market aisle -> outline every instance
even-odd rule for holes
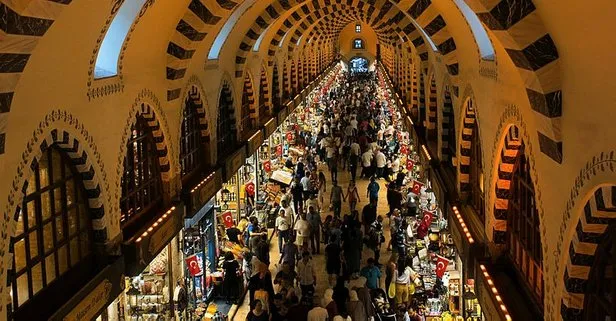
[[[389,225],[389,220],[385,218],[388,211],[388,206],[386,196],[387,192],[385,180],[377,180],[380,186],[378,208],[378,214],[384,216],[384,227],[386,240],[382,247],[380,260],[383,265],[389,258],[392,253],[385,250],[390,238]],[[325,256],[323,255],[325,244],[321,243],[320,255],[314,255],[313,259],[317,267],[324,267],[317,270],[317,285],[315,293],[315,302],[320,302],[322,295],[328,286],[327,281],[328,277],[325,268]],[[272,263],[269,267],[273,278],[277,271],[277,263],[280,257],[278,249],[278,238],[274,237],[271,242],[270,249],[270,259]],[[370,180],[364,179],[358,179],[357,186],[360,196],[361,201],[357,207],[360,212],[364,205],[368,204],[368,199],[366,196],[367,186]],[[324,221],[327,215],[333,215],[333,211],[328,211],[327,207],[329,204],[329,194],[331,183],[329,172],[326,165],[320,165],[319,168],[326,174],[328,192],[325,198],[325,205],[326,209],[321,212],[321,219]],[[249,299],[247,294],[242,304],[238,309],[237,313],[232,320],[239,321],[244,321],[250,309],[249,304]],[[338,176],[339,185],[346,191],[350,181],[350,174],[340,168]],[[361,266],[365,265],[367,259],[374,256],[374,252],[364,247],[362,254],[362,262]],[[344,203],[342,210],[342,215],[349,214],[350,210],[348,203]],[[381,287],[384,288],[384,277],[381,277]],[[384,266],[382,271],[384,275]]]

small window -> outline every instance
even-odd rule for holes
[[[478,17],[472,9],[468,6],[464,0],[454,0],[454,1],[462,13],[469,24],[478,46],[480,53],[482,59],[487,60],[494,60],[495,56],[495,52],[491,42],[487,33],[481,22]]]
[[[353,49],[364,49],[364,44],[362,39],[355,39],[353,43]]]
[[[361,33],[361,24],[357,23],[359,24],[356,24],[355,29],[356,33]]]

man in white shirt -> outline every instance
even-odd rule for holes
[[[353,141],[353,142],[350,146],[350,151],[351,155],[353,155],[359,157],[361,152],[360,145],[356,142],[358,141]]]
[[[327,321],[328,319],[328,313],[326,309],[320,306],[316,306],[308,312],[307,319],[309,321]]]
[[[362,171],[360,177],[369,177],[371,173],[370,172],[371,165],[373,156],[373,152],[371,150],[367,150],[367,151],[363,153],[361,158],[362,160]]]
[[[282,210],[283,208],[285,212],[285,218],[289,224],[289,228],[291,226],[293,226],[295,214],[292,206],[290,205],[291,203],[285,200],[282,200],[281,203]]]
[[[387,159],[384,153],[380,150],[379,150],[376,155],[377,172],[376,174],[377,178],[382,178],[384,173],[385,166],[387,165]]]
[[[276,232],[278,235],[278,240],[280,253],[282,253],[283,243],[283,239],[285,244],[286,243],[288,239],[289,235],[289,231],[290,225],[285,216],[285,211],[284,209],[280,209],[279,214],[279,216],[277,217],[275,222]]]
[[[355,131],[359,130],[358,129],[358,122],[355,117],[353,117],[350,122],[350,124]]]
[[[298,263],[297,268],[297,278],[303,295],[312,296],[316,285],[316,275],[312,260],[308,251],[303,251],[302,256],[302,260]]]
[[[303,251],[307,251],[307,246],[309,241],[310,233],[310,223],[306,219],[306,214],[302,212],[300,218],[295,222],[294,229],[297,233],[296,238],[296,243],[299,248]]]
[[[305,202],[309,197],[311,190],[310,171],[306,171],[305,175],[300,181],[301,186],[302,184],[303,192],[303,198]]]

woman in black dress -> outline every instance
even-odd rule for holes
[[[262,301],[257,299],[252,305],[252,309],[251,310],[248,314],[246,320],[247,321],[269,321],[269,316],[268,312],[264,309],[263,303]]]
[[[336,279],[340,274],[341,266],[341,249],[338,243],[337,236],[332,236],[329,240],[329,244],[325,247],[326,263],[326,269],[329,276],[329,286],[332,287],[334,286]]]
[[[233,300],[234,302],[239,296],[239,290],[240,282],[239,274],[240,266],[238,262],[235,258],[232,252],[225,252],[225,260],[223,264],[224,277],[223,284],[224,293],[228,304]]]

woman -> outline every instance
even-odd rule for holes
[[[398,257],[396,253],[392,253],[389,260],[386,265],[385,276],[386,274],[385,281],[385,289],[389,289],[391,283],[395,273],[396,269],[396,263],[398,259]]]
[[[325,249],[326,261],[326,268],[329,278],[329,285],[333,287],[336,277],[340,275],[341,265],[341,250],[336,237],[331,237],[328,244]]]
[[[365,310],[365,307],[361,301],[359,300],[357,292],[353,289],[350,293],[350,300],[347,304],[347,310],[352,320],[369,320]]]
[[[274,294],[272,279],[271,273],[269,271],[267,266],[263,263],[259,263],[257,269],[256,273],[250,277],[248,286],[250,302],[251,304],[255,302],[255,300],[261,300],[263,304],[263,309],[269,309],[269,303]]]
[[[320,171],[319,169],[318,178],[318,196],[320,204],[320,207],[323,208],[324,206],[324,196],[326,192],[326,177],[321,169]]]
[[[351,213],[352,212],[356,210],[357,203],[360,202],[358,191],[354,181],[351,181],[348,186],[346,196],[345,194],[344,199],[348,199]]]
[[[223,287],[225,294],[227,304],[238,299],[239,293],[239,269],[240,267],[238,262],[235,258],[232,252],[226,252],[224,256],[223,269],[224,276],[223,283]]]
[[[348,314],[347,307],[347,303],[349,300],[349,291],[345,284],[345,279],[341,277],[337,279],[336,285],[333,289],[333,300],[335,301],[339,315],[343,315]]]
[[[268,312],[264,309],[264,304],[261,300],[257,300],[252,304],[252,308],[251,310],[248,314],[246,320],[247,321],[269,321],[269,316]]]
[[[333,299],[333,290],[329,288],[327,289],[326,289],[323,297],[322,304],[326,309],[330,318],[330,319],[337,315],[338,315],[338,309],[336,303]]]

